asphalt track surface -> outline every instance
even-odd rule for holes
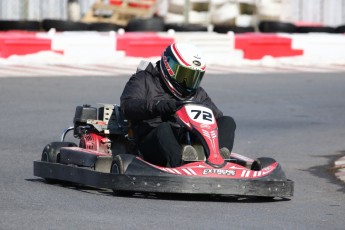
[[[278,199],[271,201],[252,199],[237,199],[230,197],[186,196],[168,196],[140,195],[130,198],[113,196],[111,191],[79,186],[48,184],[43,180],[33,176],[33,161],[39,159],[44,145],[52,141],[59,140],[62,130],[72,124],[75,106],[86,103],[94,105],[99,102],[104,103],[118,103],[122,89],[128,77],[124,76],[108,77],[94,77],[4,78],[0,79],[0,198],[0,229],[345,229],[345,184],[334,177],[331,163],[345,153],[345,73],[309,73],[307,74],[250,74],[210,75],[205,78],[202,84],[209,94],[224,112],[233,116],[237,122],[237,130],[234,151],[253,158],[263,156],[271,156],[281,163],[288,177],[295,181],[295,195],[290,199]]]

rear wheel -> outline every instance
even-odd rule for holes
[[[74,143],[72,142],[51,142],[51,143],[46,145],[43,150],[41,157],[41,161],[53,163],[58,163],[59,161],[59,157],[60,149],[63,147],[74,147],[78,146]],[[47,182],[52,183],[56,182],[57,180],[50,179],[48,178],[44,178]]]
[[[42,153],[41,160],[42,161],[54,163],[58,163],[59,161],[59,157],[60,149],[63,147],[77,147],[77,145],[75,143],[71,142],[51,142],[51,143],[46,145]]]

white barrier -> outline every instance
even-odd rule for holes
[[[224,34],[219,34],[211,32],[170,32],[166,33],[152,33],[156,36],[168,40],[172,40],[176,42],[191,42],[198,46],[203,52],[209,64],[236,65],[247,64],[262,65],[278,65],[281,63],[287,63],[299,65],[320,65],[345,64],[345,34],[318,34],[314,33],[308,34],[248,34],[244,36],[236,35],[232,33]],[[127,61],[140,59],[141,57],[131,58],[131,55],[127,55],[125,50],[117,50],[117,44],[119,38],[127,40],[126,36],[112,32],[108,33],[94,32],[67,32],[55,33],[51,31],[47,33],[37,33],[36,37],[51,39],[51,50],[25,55],[13,55],[6,59],[0,58],[1,63],[12,62],[28,62],[57,63],[109,63],[127,60]],[[252,60],[244,59],[244,52],[247,52],[246,48],[240,49],[235,49],[235,44],[238,39],[247,39],[251,42],[260,41],[255,45],[260,49],[266,51],[268,55],[273,49],[278,49],[275,43],[270,46],[270,36],[274,40],[277,38],[287,38],[291,39],[291,49],[303,50],[303,55],[287,57],[282,56],[273,58],[263,54],[262,59]],[[142,43],[144,46],[146,40],[151,38],[141,37],[144,33],[129,34],[128,39],[134,39],[137,45]],[[260,38],[268,38],[268,45],[266,39],[264,45],[265,48],[261,48]],[[158,54],[147,59],[157,59]]]

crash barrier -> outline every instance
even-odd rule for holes
[[[51,50],[51,39],[43,39],[36,37],[36,33],[30,32],[4,32],[0,34],[0,57],[7,58],[12,55],[22,55],[34,53],[45,50]]]
[[[111,62],[119,58],[128,57],[138,57],[147,58],[160,56],[165,47],[173,42],[191,42],[200,47],[207,58],[209,63],[212,62],[231,63],[244,60],[260,60],[268,56],[275,58],[288,57],[305,57],[311,60],[317,60],[336,61],[345,60],[345,34],[329,34],[323,33],[301,34],[296,34],[250,33],[236,34],[232,33],[224,34],[219,34],[212,32],[176,32],[172,31],[166,32],[126,32],[122,31],[114,32],[92,32],[88,31],[78,32],[58,32],[52,31],[46,32],[8,31],[10,32],[0,32],[0,58],[10,58],[15,55],[25,55],[38,53],[44,51],[50,51],[66,57],[70,60],[83,60],[93,62]]]
[[[274,35],[266,34],[254,34],[248,33],[250,34],[245,34],[236,36],[235,43],[235,49],[243,50],[245,59],[260,59],[266,56],[279,57],[283,57],[303,55],[303,49],[293,49],[292,44],[293,38],[283,37],[278,35],[272,34]]]

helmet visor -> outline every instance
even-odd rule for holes
[[[182,66],[178,63],[172,59],[169,60],[169,65],[173,73],[174,74],[170,76],[180,85],[183,86],[186,90],[191,91],[195,90],[199,85],[206,71],[202,71],[189,68]]]

